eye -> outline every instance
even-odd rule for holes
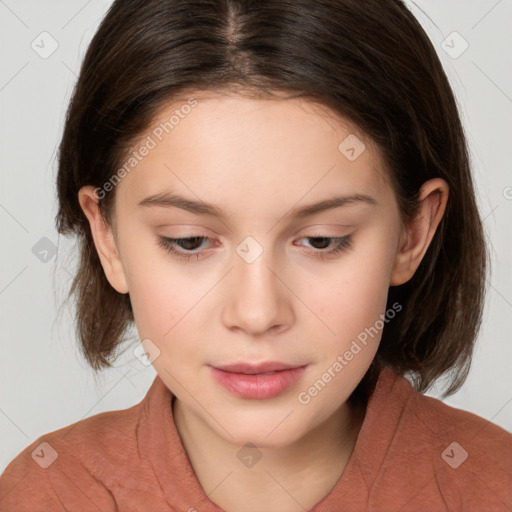
[[[208,237],[200,236],[177,238],[170,238],[161,236],[158,240],[158,244],[170,253],[183,260],[189,260],[195,257],[197,261],[209,250],[201,246],[206,241],[214,241]],[[310,240],[313,246],[311,250],[307,251],[311,255],[321,258],[333,256],[351,248],[352,242],[352,235],[348,235],[343,237],[336,237],[314,236],[303,237],[299,240]]]
[[[204,240],[211,240],[210,238],[202,236],[193,236],[195,237],[177,238],[159,237],[158,244],[169,252],[175,255],[180,259],[189,260],[195,256],[197,260],[205,250],[203,249],[199,251],[198,250]]]
[[[312,241],[313,249],[310,253],[315,256],[322,258],[333,256],[351,248],[352,244],[352,235],[346,235],[348,236],[338,237],[314,236],[303,237],[299,240],[308,240]]]

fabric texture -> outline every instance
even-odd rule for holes
[[[369,400],[365,418],[354,449],[345,471],[329,494],[312,508],[310,512],[371,511],[512,511],[512,434],[474,414],[448,406],[439,400],[421,395],[414,390],[408,380],[395,374],[390,368],[384,368]],[[137,511],[222,512],[206,495],[197,479],[175,426],[171,405],[174,397],[157,375],[143,400],[132,408],[101,413],[42,436],[27,447],[8,465],[0,479],[0,512],[72,511],[133,512]]]

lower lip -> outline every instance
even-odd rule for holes
[[[215,379],[230,392],[236,396],[246,399],[253,399],[260,400],[272,398],[279,395],[292,386],[301,378],[307,366],[278,371],[271,375],[255,374],[257,375],[249,375],[241,373],[233,373],[224,371],[211,367]]]

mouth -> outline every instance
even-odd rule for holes
[[[214,366],[210,365],[214,379],[232,394],[240,398],[261,400],[268,399],[278,396],[298,382],[308,365],[300,365],[277,362],[266,362],[257,364],[251,363],[239,363]]]

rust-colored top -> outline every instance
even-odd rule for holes
[[[501,428],[471,413],[450,407],[440,401],[415,392],[408,381],[385,367],[369,400],[365,419],[347,467],[332,491],[313,507],[312,512],[371,511],[512,511],[512,435]],[[0,479],[0,508],[1,512],[130,511],[222,512],[205,494],[193,470],[173,421],[171,402],[174,397],[158,375],[142,401],[129,409],[101,413],[42,436],[22,451],[8,466]]]

